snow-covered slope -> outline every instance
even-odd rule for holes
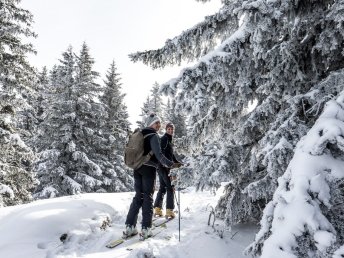
[[[253,241],[257,227],[253,225],[247,225],[233,228],[232,231],[225,231],[222,240],[212,227],[207,225],[211,206],[215,206],[218,197],[206,192],[196,192],[192,189],[186,189],[181,194],[181,242],[178,241],[178,218],[168,223],[166,229],[153,238],[135,245],[134,251],[127,251],[128,242],[110,250],[104,246],[111,240],[120,238],[124,227],[124,220],[134,193],[94,194],[88,194],[38,201],[28,204],[0,209],[0,257],[13,258],[30,257],[34,258],[47,257],[85,257],[89,258],[102,257],[195,257],[199,258],[212,257],[230,257],[237,258],[244,257],[242,253],[246,246]],[[222,221],[215,221],[215,227],[218,231],[222,229]],[[64,242],[59,241],[63,234],[67,234]]]

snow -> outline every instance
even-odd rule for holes
[[[70,142],[69,142],[68,146],[68,150],[69,152],[73,152],[76,151],[76,146],[74,142],[72,141]]]
[[[208,192],[196,192],[192,187],[181,191],[181,242],[178,241],[178,218],[168,223],[166,229],[153,238],[139,243],[131,252],[126,249],[127,242],[113,249],[109,249],[104,246],[109,242],[120,237],[124,228],[125,218],[134,193],[100,193],[86,194],[36,201],[28,204],[2,208],[0,214],[0,257],[14,258],[29,257],[36,258],[45,257],[49,258],[56,257],[82,257],[87,258],[102,257],[106,258],[123,257],[195,257],[199,258],[212,257],[231,257],[235,258],[246,257],[242,254],[247,245],[252,242],[258,226],[252,225],[235,226],[223,232],[223,238],[219,237],[223,227],[222,221],[215,220],[214,228],[208,225],[210,207],[215,207],[220,194],[213,195]],[[66,241],[61,242],[60,238],[63,234],[67,234]],[[323,234],[319,233],[319,238],[328,238]],[[170,237],[169,241],[165,237]]]
[[[14,193],[12,189],[6,185],[0,183],[0,194],[4,194],[5,193],[9,194],[11,198],[14,198]]]
[[[323,112],[314,125],[309,131],[306,136],[301,139],[295,148],[294,155],[284,175],[278,179],[278,187],[271,202],[266,206],[261,223],[262,227],[256,237],[256,241],[262,239],[266,233],[271,235],[265,240],[261,257],[267,258],[278,257],[295,257],[295,250],[298,245],[297,238],[308,234],[313,236],[318,253],[322,255],[336,242],[336,231],[328,218],[322,212],[321,207],[325,206],[326,208],[331,209],[331,203],[330,182],[344,177],[344,162],[342,158],[337,158],[338,154],[334,151],[330,151],[328,145],[332,144],[339,150],[343,151],[344,119],[344,92],[342,92],[337,99],[328,101]],[[335,257],[343,253],[343,248],[339,248],[335,253]]]
[[[15,144],[24,149],[28,148],[27,147],[26,144],[22,141],[19,135],[20,134],[11,134],[10,136],[10,140]]]
[[[322,251],[325,251],[327,247],[331,245],[331,244],[335,242],[335,236],[329,232],[321,230],[318,230],[314,235],[314,239],[316,243],[317,248]]]
[[[248,22],[244,20],[246,16],[243,16],[243,19],[240,23],[240,27],[228,38],[222,42],[220,46],[218,46],[215,50],[208,53],[202,57],[200,59],[198,63],[194,65],[191,69],[195,69],[201,62],[209,64],[212,61],[215,56],[220,57],[224,59],[228,58],[228,54],[225,50],[227,45],[231,45],[238,40],[243,41],[247,35],[248,28],[247,23]],[[184,71],[181,71],[180,76],[182,75]]]
[[[44,187],[40,195],[37,196],[41,196],[43,197],[45,196],[49,198],[53,198],[57,196],[58,194],[58,192],[54,187],[50,186],[46,186],[48,187]]]
[[[344,255],[344,245],[342,246],[337,250],[336,251],[334,254],[333,258],[342,258]]]

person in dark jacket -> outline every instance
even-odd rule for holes
[[[138,233],[136,227],[139,211],[142,206],[142,231],[140,235],[143,239],[150,237],[152,233],[151,229],[152,225],[153,209],[153,198],[156,175],[156,169],[160,166],[170,168],[175,166],[174,163],[163,155],[161,150],[159,137],[157,133],[161,126],[161,120],[157,115],[151,114],[146,120],[146,126],[148,126],[141,131],[144,136],[144,155],[147,155],[151,150],[153,154],[149,161],[145,163],[139,168],[134,170],[134,183],[135,195],[130,206],[125,223],[126,225],[126,230],[123,235],[124,239]]]
[[[174,188],[171,183],[171,179],[169,175],[170,171],[170,167],[159,166],[158,171],[160,186],[154,204],[154,216],[163,216],[162,207],[164,195],[167,193],[166,198],[166,218],[175,218],[174,207]],[[166,132],[161,138],[161,147],[163,155],[168,159],[173,161],[175,163],[175,167],[179,167],[183,164],[177,160],[173,152],[173,145],[174,125],[171,123],[167,123],[166,128]]]

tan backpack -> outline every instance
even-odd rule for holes
[[[144,139],[149,136],[154,134],[156,133],[151,133],[144,136],[143,136],[142,132],[138,127],[129,137],[129,139],[126,145],[124,153],[124,159],[125,163],[128,167],[133,169],[137,169],[143,165],[145,163],[153,156],[153,152],[151,151],[146,155],[144,155]]]

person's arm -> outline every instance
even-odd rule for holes
[[[160,163],[161,164],[166,167],[171,168],[174,162],[166,158],[163,154],[161,150],[160,143],[160,141],[158,135],[153,135],[150,140],[150,144],[153,152],[155,156]]]

